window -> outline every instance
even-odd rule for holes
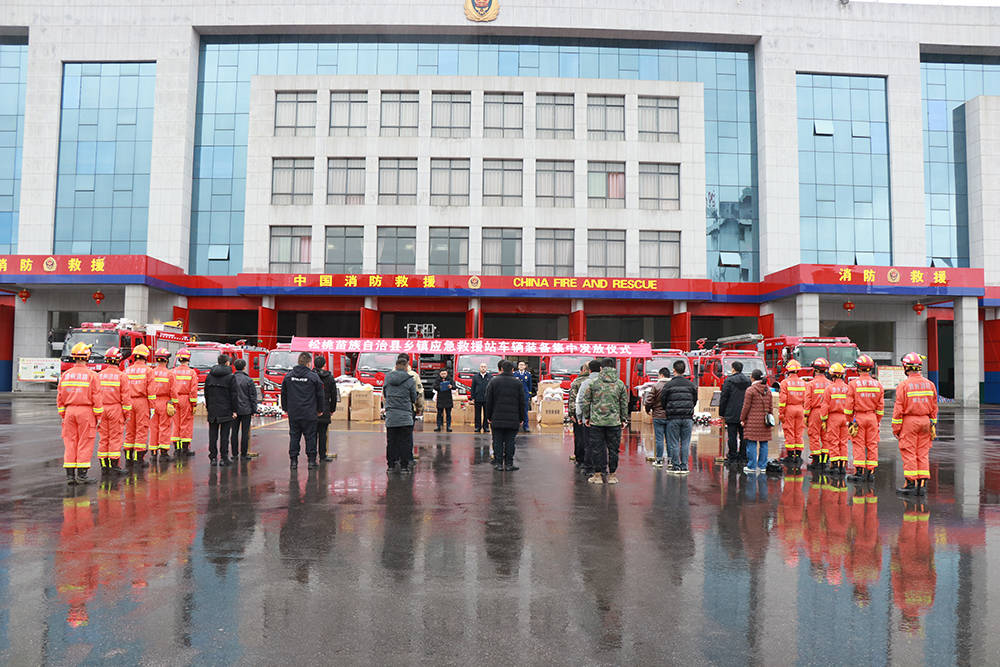
[[[430,204],[444,206],[469,206],[470,159],[455,159],[440,158],[431,160],[431,189]]]
[[[381,92],[381,127],[380,132],[381,136],[416,136],[418,132],[419,108],[419,98],[417,92]]]
[[[417,177],[417,160],[413,158],[398,159],[394,158],[381,158],[379,162],[379,204],[395,205],[416,203]]]
[[[541,160],[536,162],[536,207],[574,207],[574,163],[570,161],[549,161]]]
[[[415,243],[416,231],[414,227],[390,227],[379,227],[377,231],[377,271],[381,273],[412,273],[415,269]]]
[[[679,120],[678,99],[669,97],[651,97],[639,96],[638,101],[639,141],[660,142],[679,140]]]
[[[439,228],[432,227],[429,231],[429,274],[465,275],[468,271],[468,254],[469,236],[467,228]]]
[[[274,136],[307,136],[315,134],[317,96],[315,91],[307,92],[276,92],[275,119]]]
[[[442,93],[434,92],[432,96],[432,136],[439,137],[469,137],[471,120],[471,94],[467,92],[461,93]]]
[[[649,209],[672,210],[679,209],[679,165],[675,164],[653,163],[639,163],[639,186],[640,208]]]
[[[522,268],[522,233],[521,229],[496,228],[483,228],[482,233],[482,275],[501,275],[508,276],[521,274]]]
[[[536,138],[549,138],[570,139],[574,138],[574,96],[570,94],[548,94],[538,93],[536,97]]]
[[[311,228],[307,226],[280,227],[273,225],[270,229],[270,253],[269,272],[274,273],[298,273],[310,271],[311,243]]]
[[[365,203],[365,158],[329,158],[328,165],[327,204],[344,204],[361,205]]]
[[[273,158],[271,203],[275,205],[300,204],[304,205],[312,203],[313,179],[313,158]]]
[[[574,272],[574,232],[570,229],[537,229],[535,240],[536,257],[535,274],[545,276],[572,276]]]
[[[625,136],[624,129],[624,96],[588,95],[588,138],[592,140],[624,140]]]
[[[644,277],[669,278],[680,278],[680,233],[665,231],[642,231],[640,235],[640,274]]]
[[[484,137],[514,137],[518,138],[523,136],[523,93],[486,93],[484,97]]]
[[[588,230],[588,268],[587,275],[595,277],[623,277],[625,273],[625,230]]]
[[[483,206],[522,206],[522,160],[507,160],[485,159],[483,163]]]
[[[326,246],[324,264],[324,272],[329,273],[343,274],[348,273],[360,273],[362,269],[363,245],[363,228],[359,226],[327,226],[326,231]]]
[[[588,167],[588,199],[590,208],[624,208],[625,202],[625,182],[624,163],[616,162],[589,162]]]
[[[330,136],[364,136],[367,131],[367,91],[332,91],[330,99]]]

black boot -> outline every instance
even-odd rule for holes
[[[847,476],[847,480],[858,483],[864,482],[866,478],[867,472],[864,468],[856,467],[854,473]]]
[[[820,457],[814,454],[810,456],[810,463],[807,465],[807,469],[811,471],[814,470],[819,470],[819,464]]]
[[[911,479],[906,479],[904,487],[895,489],[897,493],[907,495],[916,495],[917,491],[915,482]]]
[[[135,466],[139,468],[146,468],[149,464],[145,460],[146,450],[139,450],[134,453],[135,457],[136,457]]]
[[[85,485],[89,483],[87,476],[88,472],[88,468],[76,468],[76,485]]]
[[[921,496],[926,496],[926,487],[927,479],[918,479],[916,487],[916,495]]]
[[[160,449],[158,453],[159,462],[163,463],[166,462],[171,462],[172,458],[169,453],[169,448],[165,449]]]
[[[65,470],[67,479],[66,480],[68,485],[76,485],[75,468],[66,468]]]
[[[865,480],[866,483],[874,483],[875,479],[876,468],[871,468],[866,471]]]

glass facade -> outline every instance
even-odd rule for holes
[[[838,76],[799,73],[797,77],[801,258],[802,263],[838,264],[891,265],[892,257],[886,81],[884,77]]]
[[[494,37],[471,39],[333,36],[324,37],[204,37],[201,44],[192,211],[191,260],[189,270],[197,274],[233,274],[242,270],[243,232],[250,82],[253,75],[417,75],[511,76],[696,81],[705,84],[706,212],[709,277],[718,280],[757,280],[759,253],[757,199],[755,80],[752,47],[648,42],[603,42],[574,39],[510,41]],[[208,248],[215,243],[230,245],[229,259],[209,261]],[[741,266],[719,266],[719,251],[740,252]]]
[[[934,266],[969,267],[968,194],[965,119],[965,102],[979,95],[1000,95],[1000,58],[923,55],[921,64],[922,80],[926,223],[928,263]]]
[[[22,151],[23,143],[24,115],[28,49],[25,41],[0,38],[0,254],[9,254],[17,252]]]
[[[57,253],[108,254],[145,254],[146,249],[155,77],[155,63],[64,63],[56,207],[53,251]]]

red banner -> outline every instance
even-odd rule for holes
[[[616,357],[636,357],[647,358],[652,355],[650,343],[630,343],[489,339],[398,339],[376,338],[329,338],[293,337],[290,349],[294,351],[321,352],[373,352],[427,354],[459,354],[536,355],[542,356],[557,355],[586,355]]]

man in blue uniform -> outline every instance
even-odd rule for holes
[[[529,426],[527,414],[530,410],[530,398],[532,394],[533,382],[532,373],[527,368],[526,362],[520,361],[518,364],[518,370],[513,373],[514,377],[518,379],[524,387],[525,407],[525,418],[522,427],[524,432],[529,432]]]

